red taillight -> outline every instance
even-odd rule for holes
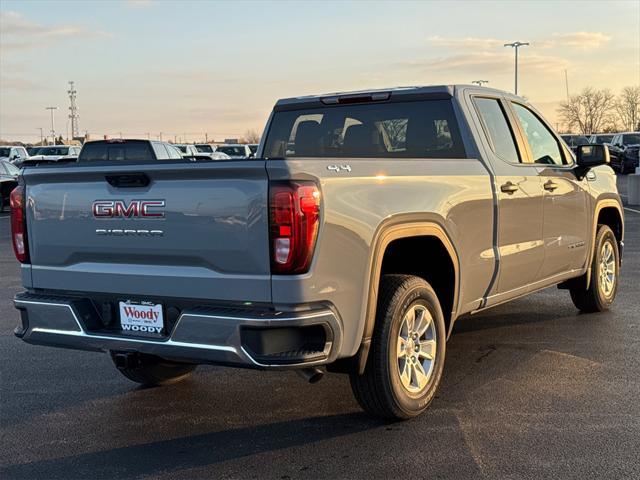
[[[309,268],[312,258],[319,225],[320,199],[320,193],[316,185],[311,182],[292,182],[290,183],[275,183],[270,186],[270,227],[272,272],[279,274],[296,274],[305,273]]]
[[[10,198],[12,240],[15,256],[22,263],[29,263],[29,256],[25,218],[25,198],[23,186],[18,186],[10,193]]]

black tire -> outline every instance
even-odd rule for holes
[[[361,375],[354,371],[349,374],[353,392],[360,406],[369,414],[389,419],[402,420],[417,416],[425,410],[433,399],[441,380],[445,357],[446,337],[444,318],[436,293],[426,281],[419,277],[407,275],[384,275],[381,279],[373,338],[364,373]],[[431,315],[436,343],[430,375],[423,389],[416,393],[412,393],[403,385],[400,374],[398,347],[398,336],[406,313],[416,306],[420,308],[424,307]]]
[[[588,290],[581,286],[574,287],[570,289],[570,295],[575,306],[581,311],[587,313],[601,312],[609,309],[613,302],[618,291],[620,261],[618,245],[617,241],[613,232],[607,225],[599,225],[598,228],[594,248],[594,253],[591,268],[591,280]],[[610,244],[615,260],[615,272],[612,292],[606,293],[600,280],[603,266],[602,267],[603,249],[606,243]]]
[[[120,367],[116,361],[115,356],[118,352],[111,351],[110,355],[119,372],[131,381],[147,386],[167,385],[181,381],[187,378],[196,369],[197,365],[173,362],[151,355],[138,353],[134,356],[126,367]]]

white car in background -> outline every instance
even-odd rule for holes
[[[81,146],[67,145],[55,145],[51,146],[47,146],[41,147],[36,155],[27,158],[21,163],[24,165],[33,162],[54,162],[63,161],[69,159],[73,159],[77,158],[81,150]]]
[[[25,147],[21,146],[0,146],[0,160],[8,161],[19,166],[26,159],[30,157]]]
[[[216,151],[216,147],[210,144],[205,143],[203,144],[193,144],[200,155],[206,155],[210,156],[214,160],[225,160],[231,158],[227,154],[220,152]]]
[[[190,157],[195,156],[200,154],[198,150],[196,149],[195,145],[189,144],[173,144],[174,147],[178,149],[183,157]]]
[[[250,149],[248,145],[236,144],[227,144],[225,145],[220,145],[216,146],[216,152],[221,152],[226,154],[232,159],[243,159],[252,158],[253,154]]]

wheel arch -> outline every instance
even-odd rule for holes
[[[595,244],[597,233],[598,225],[603,224],[609,226],[616,237],[620,251],[620,263],[622,260],[622,249],[624,237],[624,216],[622,207],[619,200],[609,198],[605,198],[597,201],[594,211],[592,228],[591,243],[588,257],[587,270],[587,288],[589,287],[591,279],[591,267],[595,253]]]
[[[394,242],[405,241],[417,241],[434,242],[441,248],[440,253],[446,253],[445,261],[448,261],[452,271],[452,282],[447,311],[443,308],[448,337],[457,315],[460,286],[460,270],[459,257],[453,241],[440,222],[434,219],[424,220],[411,219],[399,222],[397,218],[383,225],[378,229],[372,248],[370,275],[363,332],[360,347],[356,355],[357,367],[361,374],[364,370],[374,329],[380,280],[383,273],[384,262]],[[424,261],[419,264],[413,271],[403,272],[420,276],[417,272],[424,265]],[[438,295],[438,299],[442,302],[438,289],[432,284]],[[404,273],[395,271],[386,273]]]

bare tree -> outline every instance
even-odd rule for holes
[[[615,108],[621,122],[624,130],[629,131],[640,129],[640,86],[636,86],[632,87],[625,87],[618,97],[615,104]]]
[[[244,137],[245,141],[246,139],[246,143],[252,144],[256,144],[260,142],[261,137],[257,130],[253,129],[249,129],[245,132]]]
[[[578,94],[571,96],[567,101],[561,103],[558,112],[560,117],[569,129],[577,129],[580,133],[585,134],[598,133],[606,126],[610,126],[614,119],[612,114],[615,107],[615,97],[613,93],[607,89],[598,90],[591,87],[587,87]]]

